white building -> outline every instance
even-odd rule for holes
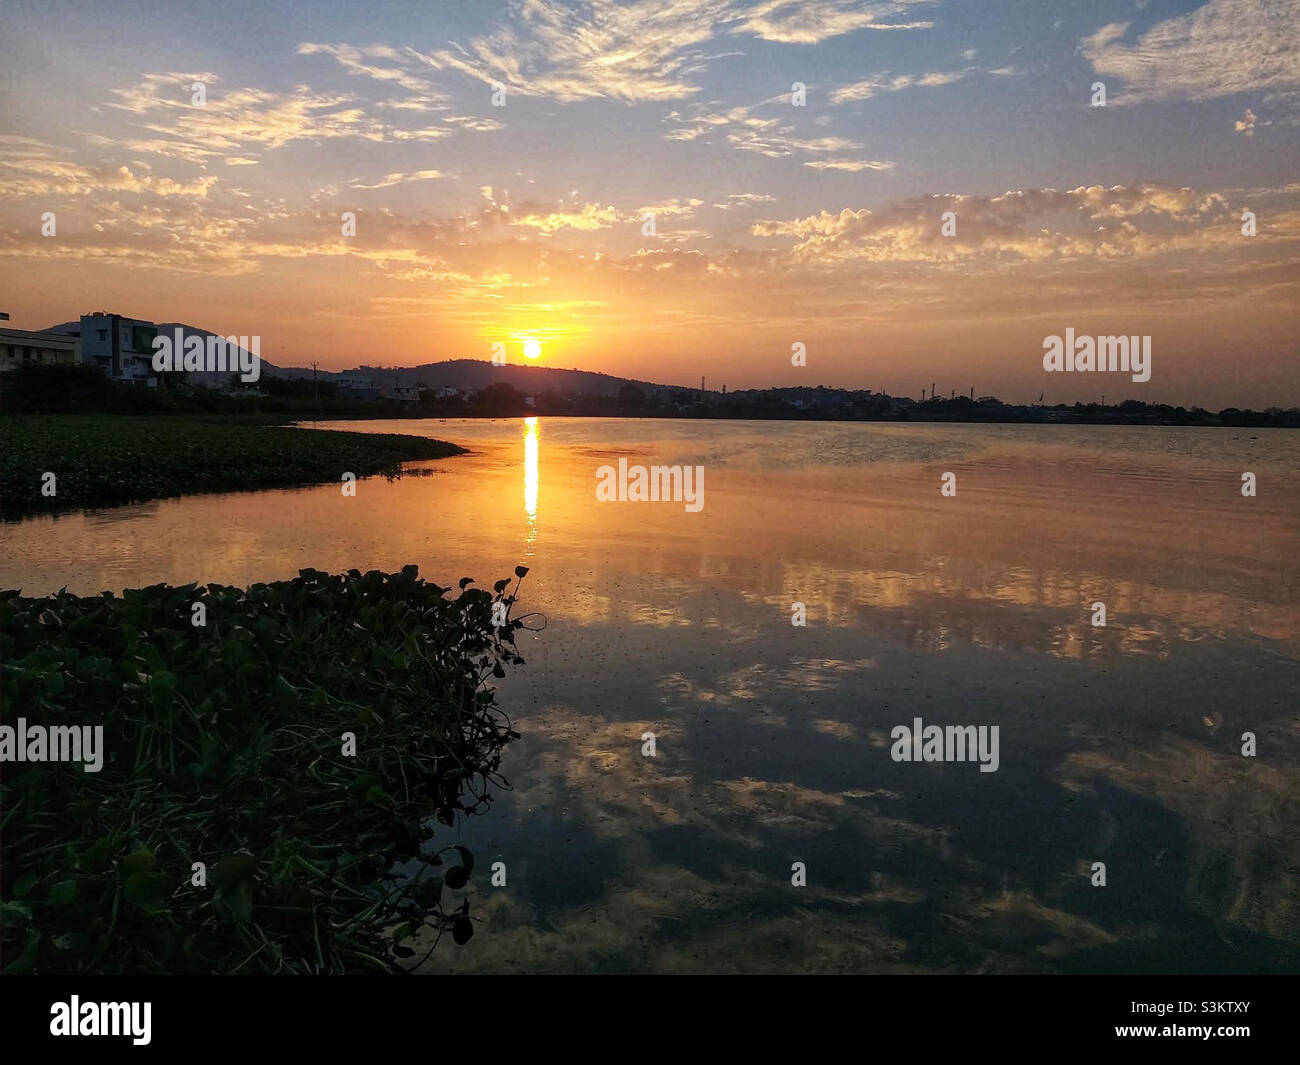
[[[40,331],[30,331],[6,328],[0,328],[0,372],[13,369],[20,365],[41,364],[73,364],[80,361],[79,342],[77,336]]]
[[[81,361],[98,366],[112,379],[152,387],[158,386],[158,378],[152,367],[153,341],[159,331],[153,323],[104,312],[96,312],[81,316]]]
[[[396,400],[402,402],[416,403],[419,399],[419,388],[415,386],[394,384],[381,390],[382,398]]]
[[[385,399],[413,403],[419,400],[419,387],[410,385],[384,384],[382,378],[362,371],[345,371],[341,376],[339,383],[340,392],[347,397],[368,400]]]

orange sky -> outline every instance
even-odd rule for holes
[[[296,18],[241,3],[159,19],[128,3],[111,18],[58,3],[7,5],[0,15],[5,38],[27,42],[2,89],[8,122],[0,139],[0,304],[18,328],[43,328],[97,309],[262,338],[262,356],[279,365],[406,365],[457,357],[488,359],[498,339],[519,362],[526,337],[542,342],[541,362],[657,381],[750,387],[821,383],[919,396],[921,388],[1053,401],[1136,398],[1211,407],[1298,404],[1299,61],[1276,34],[1300,7],[1250,0],[1036,5],[988,4],[1008,16],[974,23],[956,2],[600,1],[592,4],[473,9],[427,3],[374,16],[306,5]],[[1152,336],[1152,379],[1043,373],[1043,337],[1074,332]],[[129,28],[133,46],[103,63],[101,48]],[[806,345],[807,366],[791,366],[791,344]],[[1106,108],[1089,103],[1098,80],[1108,87]],[[1255,212],[1257,234],[1242,234],[1244,210]],[[346,211],[356,213],[356,235],[342,233]],[[58,220],[54,236],[41,232],[46,211]]]

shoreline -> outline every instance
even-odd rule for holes
[[[401,477],[404,463],[446,458],[469,453],[461,446],[422,436],[399,434],[368,434],[276,423],[202,420],[179,416],[87,415],[21,415],[0,421],[0,522],[134,504],[189,495],[344,483],[343,475]]]

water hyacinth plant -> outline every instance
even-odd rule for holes
[[[456,844],[433,850],[437,827],[490,805],[505,745],[516,736],[489,683],[521,660],[513,635],[526,622],[510,617],[525,567],[487,592],[464,577],[454,598],[407,566],[398,574],[302,570],[296,579],[248,587],[159,585],[114,595],[25,598],[15,591],[0,593],[1,724],[103,726],[105,752],[99,773],[69,762],[6,762],[0,772],[0,830],[4,843],[0,904],[5,972],[116,973],[150,972],[303,973],[400,970],[413,953],[409,940],[436,943],[446,931],[461,944],[474,932],[468,902],[451,898],[473,873],[473,854]]]

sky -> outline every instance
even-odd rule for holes
[[[501,342],[510,361],[565,366],[660,382],[738,388],[821,384],[920,397],[921,389],[1053,402],[1132,399],[1209,407],[1300,405],[1300,0],[653,0],[295,3],[232,0],[218,4],[0,0],[0,306],[14,328],[41,329],[98,310],[261,338],[261,356],[279,365],[411,365],[451,358],[489,358]],[[1044,339],[1075,334],[1151,336],[1152,377],[1043,371]]]

